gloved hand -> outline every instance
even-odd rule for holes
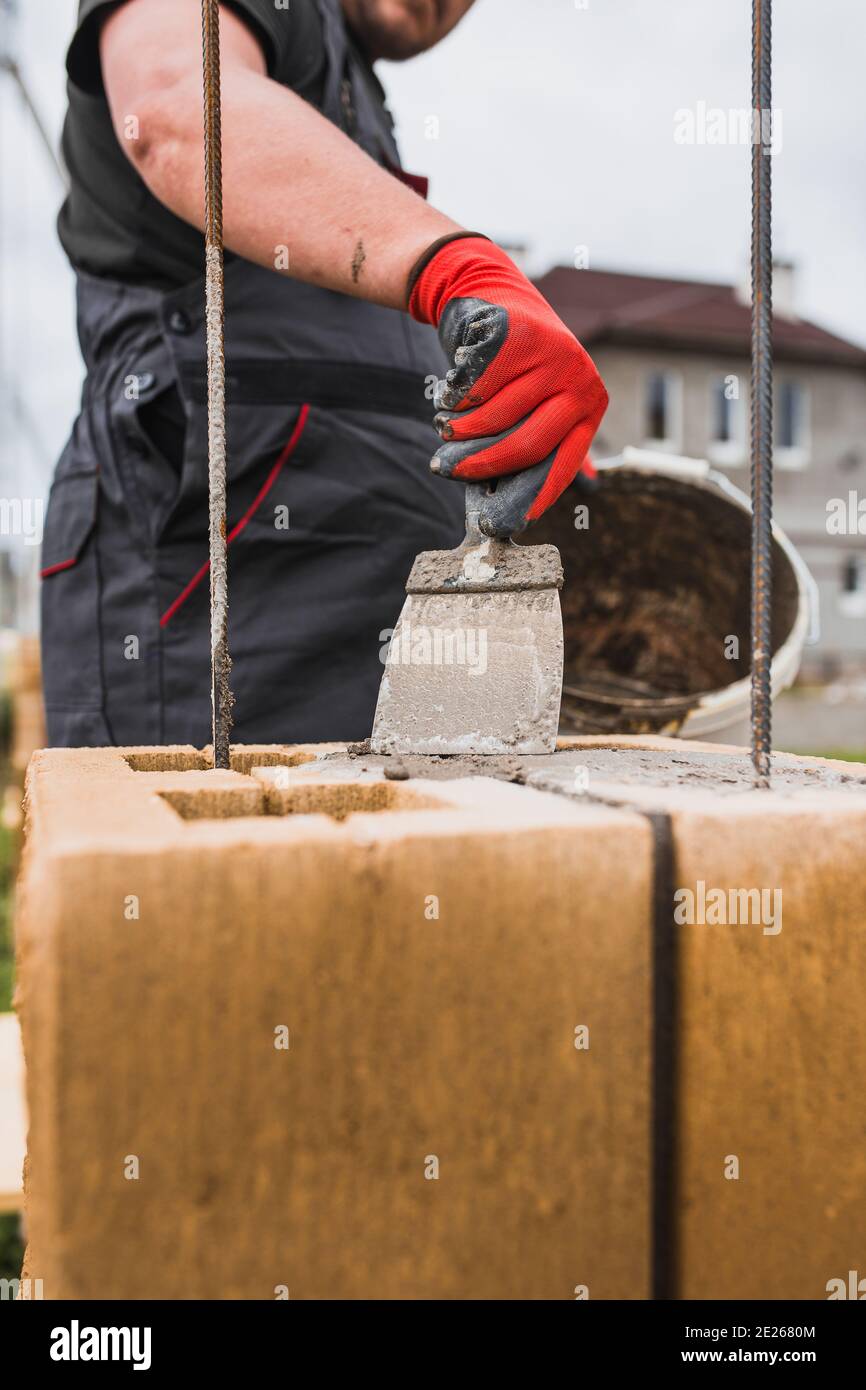
[[[499,247],[475,233],[435,243],[416,264],[409,278],[409,311],[415,319],[436,325],[451,368],[436,390],[434,424],[444,442],[430,462],[434,473],[464,481],[501,479],[481,510],[480,527],[487,535],[504,537],[520,531],[543,514],[583,468],[585,476],[596,476],[586,454],[606,408],[609,396],[591,359],[541,295]]]

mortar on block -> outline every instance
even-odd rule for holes
[[[594,1298],[823,1298],[828,1280],[857,1266],[866,1238],[861,1098],[866,1086],[866,771],[779,755],[772,792],[753,793],[746,753],[660,738],[569,740],[552,755],[487,761],[484,777],[470,758],[413,759],[408,780],[388,780],[391,759],[340,747],[236,748],[233,771],[213,772],[197,749],[46,750],[30,766],[18,971],[29,1102],[28,1276],[42,1279],[45,1298],[272,1298],[284,1288],[292,1299],[573,1299],[578,1287]],[[779,890],[785,908],[773,935],[756,920],[677,923],[675,896]],[[725,1180],[731,1153],[741,1165],[741,1181]]]

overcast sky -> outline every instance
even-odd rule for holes
[[[749,0],[477,0],[474,10],[443,46],[407,65],[382,65],[407,169],[431,175],[431,199],[461,222],[507,241],[528,243],[534,271],[572,261],[575,247],[587,247],[590,267],[733,281],[744,274],[749,238],[749,150],[740,144],[677,144],[675,112],[749,107]],[[798,264],[798,306],[802,314],[865,345],[866,120],[862,67],[866,44],[866,5],[857,0],[776,0],[774,43],[774,107],[781,112],[781,149],[773,164],[776,250]],[[0,308],[0,373],[14,373],[46,461],[54,461],[75,411],[80,375],[74,332],[71,279],[53,233],[59,187],[26,122],[7,76],[0,78]],[[63,54],[73,23],[76,0],[19,0],[18,56],[55,135],[63,115]],[[13,446],[30,468],[33,450],[17,441]]]

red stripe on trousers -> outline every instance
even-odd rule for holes
[[[78,556],[72,556],[74,557],[45,568],[40,571],[40,577],[43,579],[63,570],[73,567],[77,562]]]
[[[267,496],[283,467],[297,446],[305,427],[310,409],[309,404],[304,404],[301,408],[296,424],[288,441],[249,508],[228,534],[227,544],[231,543],[246,526]],[[210,564],[209,560],[204,563],[169,607],[160,619],[160,626],[164,628],[209,572]]]

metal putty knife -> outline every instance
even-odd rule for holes
[[[563,633],[559,593],[564,578],[559,553],[554,545],[525,546],[488,537],[479,530],[479,514],[487,493],[486,484],[466,486],[466,537],[455,550],[422,552],[416,559],[406,585],[407,597],[391,640],[379,694],[371,742],[372,752],[394,754],[539,754],[553,751],[557,737],[563,672]]]

